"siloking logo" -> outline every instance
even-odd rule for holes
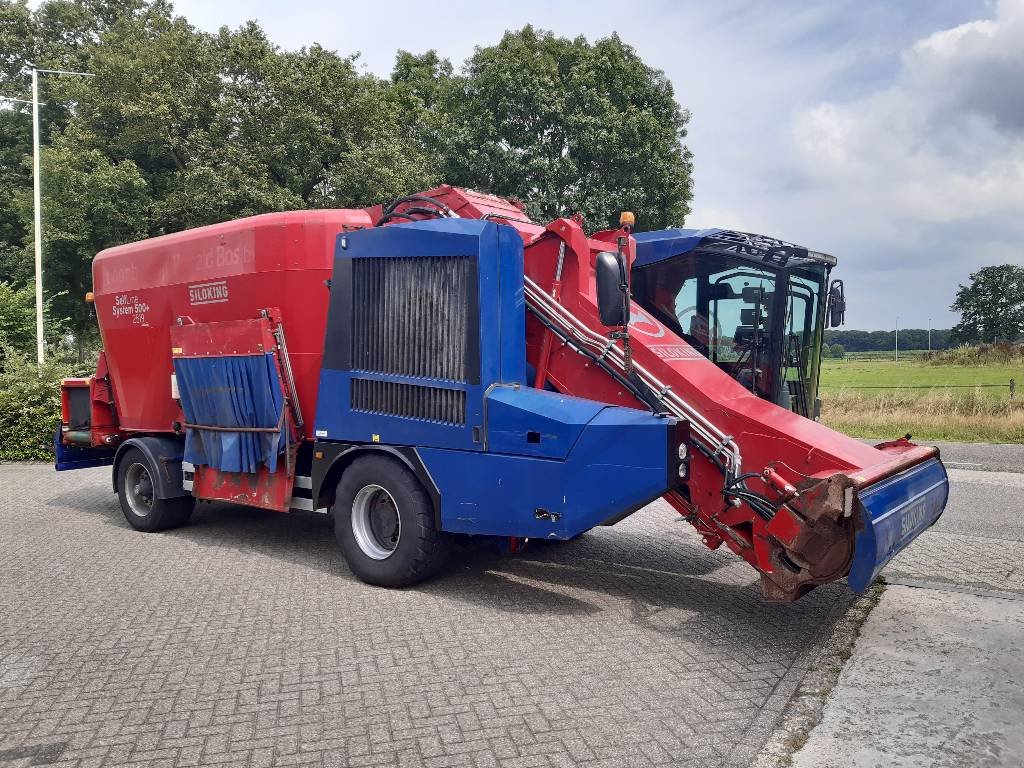
[[[190,305],[194,306],[219,303],[226,303],[229,299],[229,293],[226,281],[223,280],[193,285],[188,287]]]

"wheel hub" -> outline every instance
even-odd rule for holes
[[[140,463],[133,463],[128,469],[125,476],[125,493],[129,506],[134,513],[143,517],[149,514],[152,510],[154,499],[153,483],[147,467]]]
[[[397,547],[401,532],[400,518],[397,505],[389,492],[379,485],[371,484],[361,488],[353,500],[351,517],[352,529],[356,542],[365,555],[377,560],[384,560],[391,556]]]

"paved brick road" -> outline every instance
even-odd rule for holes
[[[339,557],[324,519],[310,514],[280,515],[233,507],[200,507],[187,528],[149,536],[129,530],[110,491],[108,469],[56,474],[46,465],[2,465],[0,469],[0,768],[47,764],[73,766],[314,765],[337,766],[547,766],[746,765],[759,748],[820,642],[848,603],[845,587],[822,588],[793,606],[762,604],[751,571],[730,554],[706,552],[686,525],[655,505],[612,529],[597,530],[570,544],[540,547],[516,559],[470,550],[445,577],[404,592],[371,588],[353,579]]]
[[[951,485],[950,501],[946,511],[936,524],[885,568],[883,575],[891,583],[929,584],[935,587],[948,586],[983,592],[987,590],[1024,595],[1024,564],[1021,560],[1020,545],[1024,540],[1024,473],[978,471],[950,468],[948,472]]]

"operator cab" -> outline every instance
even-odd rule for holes
[[[715,229],[697,230],[674,229],[635,234],[637,256],[632,269],[632,294],[641,306],[754,394],[810,418],[818,418],[821,404],[817,397],[821,348],[826,318],[831,326],[842,324],[845,304],[842,280],[829,281],[830,270],[838,263],[833,256],[760,235]]]

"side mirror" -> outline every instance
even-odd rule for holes
[[[596,257],[595,275],[598,299],[599,318],[602,324],[611,327],[627,326],[629,319],[629,303],[628,294],[623,290],[624,278],[618,256],[612,252],[601,252]]]
[[[842,280],[837,279],[832,281],[829,289],[828,298],[828,323],[830,327],[837,327],[841,325],[845,322],[846,301],[845,297],[844,284]]]

